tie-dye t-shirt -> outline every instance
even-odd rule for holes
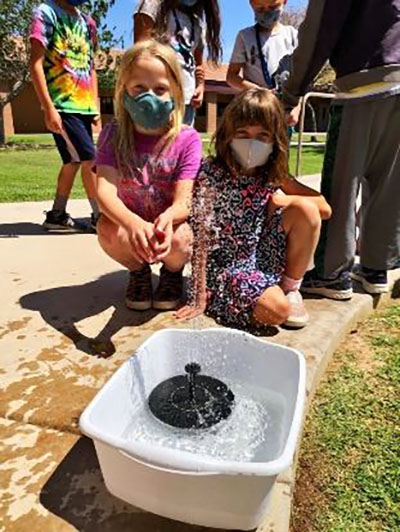
[[[93,62],[96,43],[96,28],[93,19],[77,10],[76,15],[72,15],[68,13],[52,0],[48,0],[37,7],[33,14],[30,37],[39,41],[45,47],[44,71],[50,96],[57,110],[64,112],[86,114],[98,114],[93,85]]]

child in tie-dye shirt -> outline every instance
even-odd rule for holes
[[[92,162],[95,152],[92,135],[92,124],[98,119],[97,102],[97,79],[93,63],[96,44],[96,28],[93,19],[76,8],[85,0],[47,0],[36,8],[33,14],[30,36],[31,44],[31,57],[30,64],[33,83],[43,111],[46,126],[52,132],[63,163],[58,179],[57,191],[52,210],[47,213],[44,227],[49,230],[77,231],[87,228],[71,218],[65,209],[75,177],[80,166],[84,186],[93,211],[92,216],[92,226],[95,226],[98,215],[98,209],[95,197],[95,176],[92,170]]]

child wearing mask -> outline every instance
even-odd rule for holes
[[[215,136],[215,156],[204,162],[200,172],[193,205],[194,249],[192,268],[194,272],[192,302],[176,312],[178,318],[192,318],[204,311],[217,320],[232,327],[246,328],[253,325],[285,325],[297,328],[305,327],[309,319],[299,291],[301,280],[309,264],[318,241],[321,220],[330,216],[330,207],[319,193],[288,176],[286,124],[283,110],[277,98],[266,89],[254,88],[240,94],[227,106]],[[279,188],[286,194],[276,194]]]
[[[141,0],[134,16],[134,36],[135,42],[152,38],[169,43],[177,53],[182,70],[185,100],[185,110],[184,123],[188,125],[194,125],[196,107],[201,107],[204,95],[204,83],[203,50],[207,42],[209,57],[213,63],[218,63],[222,55],[220,36],[221,21],[218,0]]]
[[[241,91],[256,87],[263,87],[274,91],[277,95],[281,95],[281,87],[288,78],[291,70],[291,57],[297,45],[297,30],[291,26],[281,24],[280,20],[287,0],[250,0],[250,4],[254,12],[256,24],[238,31],[227,74],[227,83],[233,87]]]
[[[152,307],[161,310],[169,310],[178,306],[182,293],[183,279],[182,274],[184,266],[190,257],[192,234],[186,220],[189,213],[193,184],[199,169],[201,158],[201,140],[199,134],[191,127],[182,125],[184,102],[180,67],[176,55],[172,49],[155,41],[148,40],[138,43],[124,54],[119,71],[115,94],[116,122],[104,126],[98,141],[96,160],[98,179],[98,198],[102,213],[98,223],[98,234],[100,245],[109,256],[129,270],[129,281],[125,301],[129,309],[146,310]],[[159,285],[152,294],[151,263],[162,262]]]
[[[46,213],[46,218],[43,225],[47,230],[66,231],[72,232],[86,230],[86,226],[73,219],[66,211],[66,205],[77,173],[80,167],[84,187],[92,209],[91,224],[94,230],[98,216],[98,209],[96,200],[95,175],[91,169],[95,152],[92,135],[92,124],[98,121],[97,98],[97,79],[93,61],[96,44],[96,29],[94,20],[77,8],[86,0],[47,0],[35,9],[33,15],[30,36],[31,47],[30,68],[33,85],[42,108],[46,127],[52,132],[63,163],[58,179],[57,188],[52,210]]]

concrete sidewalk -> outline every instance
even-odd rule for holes
[[[0,205],[0,241],[2,261],[2,305],[0,311],[1,377],[0,406],[0,478],[3,502],[0,506],[0,529],[9,532],[41,531],[194,532],[211,530],[180,523],[152,515],[127,505],[111,496],[104,486],[92,442],[80,436],[77,423],[81,412],[103,384],[149,335],[160,328],[190,326],[174,319],[171,313],[157,314],[152,311],[140,313],[127,310],[123,304],[126,274],[100,250],[95,234],[61,235],[48,234],[42,231],[43,210],[51,206],[50,202]],[[321,299],[308,299],[307,304],[311,317],[311,325],[300,331],[271,329],[268,339],[301,349],[308,361],[307,388],[310,397],[332,353],[347,331],[383,300],[357,292],[351,302],[344,303]],[[287,532],[293,483],[292,471],[280,476],[275,491],[272,511],[259,531]],[[89,206],[85,200],[70,201],[69,210],[73,216],[89,215]],[[390,273],[392,282],[400,278],[398,270]],[[215,325],[211,319],[204,319],[203,325]]]

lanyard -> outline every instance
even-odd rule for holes
[[[262,49],[261,42],[259,25],[257,24],[253,27],[255,28],[256,38],[261,65],[264,78],[268,88],[270,89],[274,88],[275,85],[269,73],[268,69]]]
[[[176,29],[176,36],[181,38],[183,41],[183,34],[182,27],[180,23],[175,9],[172,10],[175,21]],[[189,45],[189,47],[185,41],[185,43],[190,49],[193,44],[194,44],[195,40],[195,29],[194,18],[191,14],[189,17],[190,18],[191,26],[191,32]]]

